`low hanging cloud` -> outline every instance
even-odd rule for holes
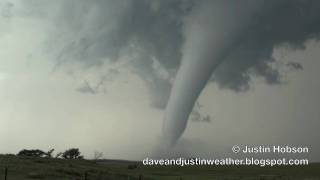
[[[89,1],[84,0],[56,1],[46,1],[35,0],[19,2],[22,10],[16,14],[31,18],[37,18],[53,27],[49,33],[46,44],[47,50],[54,58],[57,69],[67,63],[81,63],[85,67],[99,67],[104,64],[125,64],[145,81],[150,90],[151,103],[153,107],[164,108],[167,102],[171,87],[171,83],[180,64],[182,54],[181,50],[187,37],[185,33],[186,19],[192,19],[193,10],[206,1],[188,0],[156,0],[152,1],[146,0],[133,1],[129,0],[111,0],[101,1],[97,0]],[[304,48],[304,44],[307,40],[319,38],[320,28],[320,16],[319,12],[320,4],[319,0],[285,0],[279,1],[275,0],[261,1],[262,7],[252,20],[252,24],[239,44],[231,50],[212,75],[211,82],[216,83],[221,88],[233,90],[237,92],[249,90],[251,80],[255,77],[261,77],[269,84],[281,84],[281,66],[276,66],[276,60],[272,56],[274,48],[285,45],[297,49]],[[224,18],[214,23],[206,22],[187,22],[196,23],[200,26],[208,24],[218,27],[224,24]],[[288,66],[294,69],[302,69],[300,62],[289,62]],[[16,6],[11,3],[10,8]],[[208,39],[212,34],[208,32]],[[224,0],[216,0],[217,3]],[[209,22],[211,18],[206,18]]]

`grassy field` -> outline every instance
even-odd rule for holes
[[[238,179],[247,180],[251,179],[268,180],[287,180],[289,179],[320,180],[320,163],[303,166],[288,166],[268,167],[246,166],[213,166],[191,167],[179,167],[173,166],[169,167],[149,166],[145,166],[138,164],[137,168],[132,169],[128,169],[128,166],[136,164],[136,162],[109,160],[102,161],[84,160],[69,160],[59,159],[18,157],[10,155],[0,155],[0,180],[4,179],[4,170],[6,166],[8,170],[7,180],[41,179],[48,180],[66,180],[79,179],[84,180],[85,174],[86,172],[88,180],[132,180],[139,179],[148,180],[201,180],[218,179],[216,180]]]

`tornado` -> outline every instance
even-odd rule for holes
[[[173,147],[186,129],[188,118],[198,97],[206,85],[211,76],[214,71],[224,59],[242,40],[246,36],[249,29],[254,22],[256,13],[258,13],[263,1],[244,1],[222,0],[216,1],[201,1],[184,21],[183,33],[185,40],[184,44],[181,50],[182,56],[180,67],[175,78],[165,112],[163,126],[163,133],[164,141],[169,147]]]

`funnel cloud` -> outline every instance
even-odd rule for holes
[[[182,61],[174,83],[166,110],[164,125],[163,129],[165,138],[169,140],[169,145],[174,145],[185,129],[187,124],[188,117],[192,110],[196,100],[209,79],[214,69],[218,67],[228,53],[237,46],[237,45],[246,34],[247,30],[251,25],[253,19],[253,15],[258,12],[262,2],[247,2],[225,1],[221,2],[209,1],[198,6],[187,20],[185,26],[185,32],[186,41],[182,49]],[[221,26],[216,26],[217,23]],[[221,23],[222,19],[224,23]]]

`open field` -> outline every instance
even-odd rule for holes
[[[266,180],[287,180],[289,179],[320,180],[320,163],[312,164],[305,166],[288,166],[268,167],[246,166],[222,166],[180,167],[173,166],[169,167],[149,166],[145,166],[138,164],[137,168],[132,169],[128,169],[128,165],[133,165],[137,162],[111,160],[107,160],[98,162],[90,160],[69,160],[59,159],[19,157],[10,155],[0,155],[0,180],[4,179],[4,170],[6,166],[8,170],[7,180],[41,179],[48,180],[58,180],[85,179],[85,174],[87,174],[87,180],[114,180],[118,179],[123,180],[131,180],[138,179],[151,180],[181,180],[179,179],[188,180],[206,180],[213,179],[225,180],[230,179],[255,180],[253,179]]]

